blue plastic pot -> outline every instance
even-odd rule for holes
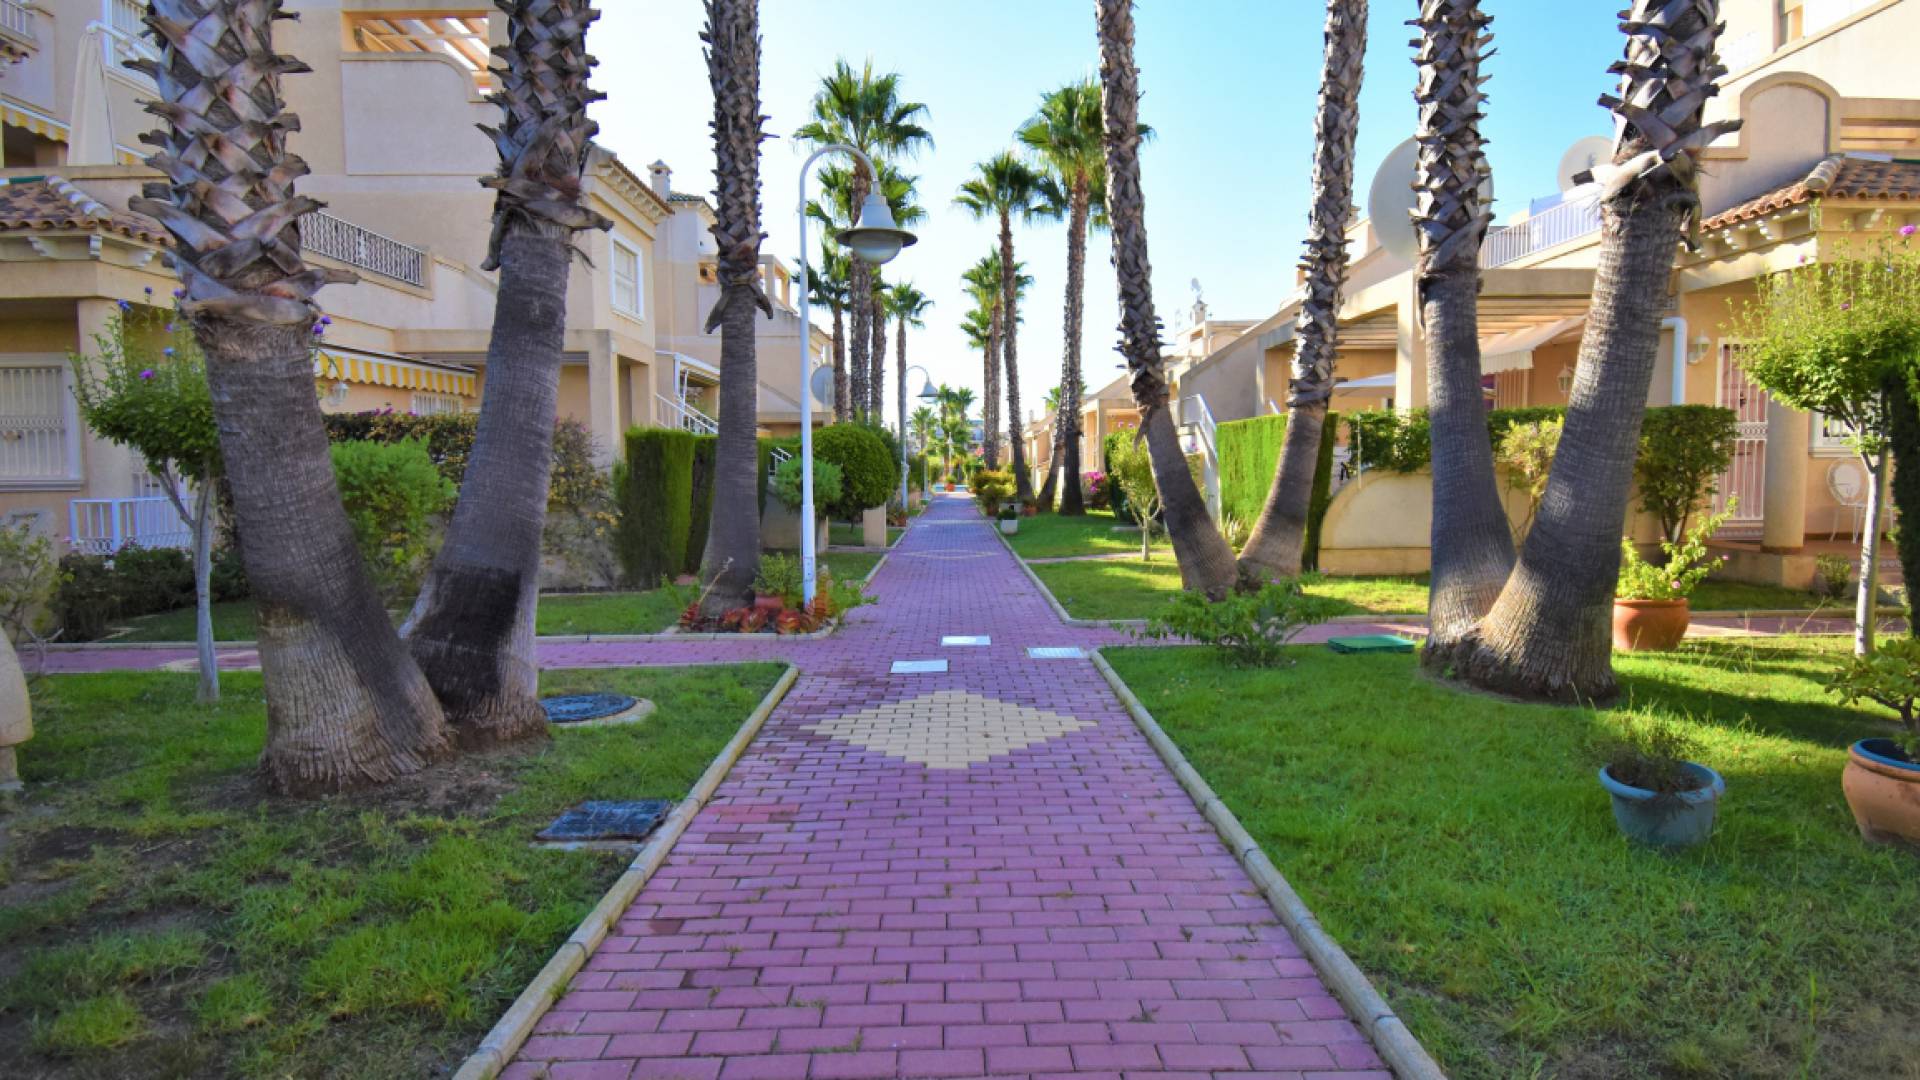
[[[1599,770],[1600,783],[1611,794],[1614,818],[1622,830],[1631,840],[1650,846],[1666,848],[1688,847],[1704,842],[1711,835],[1720,798],[1725,790],[1724,780],[1717,772],[1703,765],[1687,762],[1682,765],[1692,775],[1700,779],[1703,787],[1672,795],[1659,795],[1652,791],[1624,784],[1613,778],[1605,767]]]

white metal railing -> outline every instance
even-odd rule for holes
[[[72,551],[98,555],[111,555],[130,545],[151,548],[190,548],[192,543],[192,531],[171,499],[163,496],[117,499],[77,499],[70,502],[69,542]]]
[[[315,211],[299,218],[301,241],[305,249],[408,284],[425,288],[427,253],[422,249],[405,244],[322,211]]]
[[[1589,197],[1558,205],[1516,224],[1490,231],[1481,247],[1481,267],[1486,268],[1498,267],[1569,241],[1598,232],[1601,222],[1600,201]]]
[[[714,435],[718,434],[718,424],[715,420],[684,401],[661,394],[656,394],[657,401],[665,408],[669,420],[669,424],[697,434]]]
[[[1203,395],[1191,395],[1180,400],[1179,417],[1182,425],[1193,434],[1193,442],[1190,452],[1196,452],[1202,455],[1206,500],[1217,521],[1222,514],[1222,499],[1219,456],[1217,446],[1217,425]]]
[[[795,456],[792,452],[780,447],[772,447],[769,453],[769,478],[776,474],[780,465]]]
[[[30,43],[36,41],[35,22],[33,12],[19,0],[0,0],[0,31]]]
[[[104,57],[110,71],[122,71],[127,62],[138,59],[158,59],[159,52],[146,35],[144,16],[148,6],[145,0],[101,0],[100,24],[107,32],[101,36]],[[145,76],[135,76],[129,75],[147,81]]]
[[[144,14],[148,5],[144,0],[106,0],[106,11],[102,13],[116,32],[138,36],[144,32]]]

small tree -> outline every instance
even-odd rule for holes
[[[1108,454],[1109,475],[1113,483],[1117,485],[1125,498],[1126,505],[1139,522],[1142,536],[1142,561],[1149,561],[1152,537],[1160,511],[1160,493],[1154,477],[1150,455],[1138,442],[1128,439],[1117,441]]]
[[[219,684],[211,621],[211,584],[216,482],[221,469],[220,445],[203,357],[189,324],[175,312],[151,307],[138,307],[122,301],[102,333],[94,337],[95,357],[74,353],[75,395],[82,416],[95,434],[140,454],[191,532],[196,602],[196,637],[200,676],[198,699],[203,702],[219,700]],[[182,494],[183,482],[191,487],[191,505]]]
[[[1644,510],[1657,516],[1666,539],[1677,544],[1686,534],[1690,517],[1716,489],[1717,478],[1730,467],[1737,431],[1737,417],[1731,409],[1705,405],[1681,405],[1648,411],[1643,422],[1640,448],[1635,464],[1635,477]]]
[[[1515,541],[1524,539],[1530,529],[1544,495],[1564,424],[1561,418],[1549,418],[1538,422],[1517,424],[1509,428],[1498,440],[1496,462],[1507,469],[1509,487],[1526,492],[1528,499],[1528,511],[1525,519],[1515,531]]]
[[[1782,403],[1797,409],[1820,412],[1846,425],[1852,431],[1851,442],[1870,477],[1856,606],[1855,653],[1863,656],[1873,651],[1879,539],[1882,527],[1890,416],[1883,390],[1892,380],[1910,377],[1920,356],[1920,256],[1910,244],[1915,227],[1905,226],[1897,241],[1885,242],[1868,255],[1845,254],[1833,260],[1804,265],[1758,281],[1757,297],[1739,308],[1731,334],[1748,340],[1741,361],[1750,378]]]

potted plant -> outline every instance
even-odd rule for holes
[[[1004,471],[980,470],[971,477],[970,490],[985,516],[998,519],[1002,506],[1015,495],[1012,475]]]
[[[1678,544],[1666,539],[1659,543],[1665,559],[1657,565],[1644,559],[1630,539],[1622,538],[1622,558],[1613,612],[1612,627],[1614,648],[1623,651],[1668,651],[1678,646],[1690,624],[1689,596],[1692,590],[1725,560],[1707,555],[1706,541],[1731,515],[1734,503],[1730,500],[1727,510],[1698,521]]]
[[[803,588],[801,567],[797,559],[786,554],[770,553],[762,556],[753,584],[755,595],[754,607],[775,615],[785,608],[798,607]]]
[[[1686,759],[1694,743],[1669,723],[1651,718],[1629,718],[1619,741],[1609,748],[1598,774],[1600,782],[1611,796],[1614,819],[1625,835],[1634,841],[1656,847],[1675,848],[1699,844],[1711,836],[1719,800],[1725,790],[1724,780],[1714,769]]]
[[[1916,699],[1920,697],[1920,640],[1905,636],[1884,642],[1875,653],[1851,657],[1831,681],[1828,688],[1846,706],[1865,698],[1897,711],[1906,730],[1904,739],[1870,738],[1853,743],[1843,775],[1843,791],[1863,838],[1870,843],[1902,842],[1920,848],[1920,716],[1916,716]]]
[[[797,549],[802,546],[802,535],[797,513],[802,501],[802,475],[799,457],[791,457],[780,462],[768,483],[769,511],[777,506],[786,512],[781,516],[770,514],[763,517],[763,546]],[[828,527],[826,508],[840,499],[844,489],[843,470],[833,463],[816,457],[813,464],[816,547],[823,550],[827,545]]]
[[[1007,504],[1001,507],[998,516],[999,529],[1003,535],[1017,535],[1020,513],[1013,504]]]

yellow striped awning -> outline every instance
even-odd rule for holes
[[[6,124],[22,128],[49,139],[62,142],[68,141],[69,129],[67,125],[36,111],[8,102],[0,101],[0,117]]]
[[[469,369],[432,364],[400,357],[384,356],[348,349],[323,347],[316,358],[315,376],[318,381],[335,381],[457,395],[471,397],[477,393],[477,375]]]

